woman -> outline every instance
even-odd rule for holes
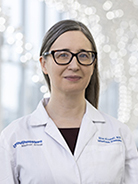
[[[97,60],[97,50],[93,38],[91,34],[85,25],[79,22],[71,20],[65,20],[57,23],[45,35],[40,53],[40,61],[43,72],[51,92],[50,98],[42,100],[35,111],[31,114],[17,120],[12,123],[1,133],[0,146],[1,167],[0,178],[0,183],[5,184],[36,184],[40,183],[55,184],[132,184],[138,184],[138,156],[135,145],[128,127],[115,119],[97,110],[98,104],[99,86]]]

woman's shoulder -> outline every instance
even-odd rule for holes
[[[117,126],[118,128],[129,129],[128,125],[125,123],[123,123],[118,119],[112,116],[101,111],[99,111],[104,118],[106,123],[108,124],[106,125],[114,126],[112,127]]]
[[[123,123],[117,119],[112,116],[102,112],[100,112],[104,118],[105,120],[105,127],[102,129],[105,129],[105,131],[109,131],[118,133],[118,135],[120,135],[122,139],[122,141],[126,144],[128,144],[129,141],[129,143],[132,142],[134,143],[134,140],[131,129],[130,128],[126,123]]]
[[[123,135],[129,134],[130,136],[131,132],[130,127],[127,127],[129,126],[125,123],[122,123],[121,121],[114,117],[98,109],[97,109],[94,107],[89,103],[86,104],[88,104],[87,109],[88,107],[88,115],[91,119],[97,126],[99,128],[103,130],[101,131],[110,132],[108,131],[112,132],[116,132],[120,133],[119,132]]]
[[[108,114],[107,114],[99,109],[97,109],[88,102],[87,103],[87,112],[89,113],[87,113],[92,120],[96,123],[97,122],[99,123],[100,122],[105,125],[108,126],[114,126],[120,128],[118,127],[122,128],[127,129],[128,127],[126,124],[121,122],[121,121],[114,117]]]
[[[16,134],[23,134],[23,132],[26,132],[30,130],[32,125],[36,125],[42,122],[46,119],[47,115],[46,116],[46,111],[45,111],[43,103],[44,99],[40,101],[36,109],[31,113],[27,115],[21,117],[13,121],[6,127],[2,130],[1,134],[3,134],[7,136],[8,137],[9,137]]]
[[[18,137],[20,137],[21,133],[22,135],[24,131],[25,133],[29,127],[28,122],[30,118],[31,115],[30,114],[25,116],[24,116],[13,121],[6,127],[3,129],[0,135],[0,139],[3,139],[3,142],[10,142]]]

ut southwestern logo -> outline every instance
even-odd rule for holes
[[[29,146],[42,146],[43,145],[42,140],[35,141],[33,140],[29,140],[27,141],[23,141],[17,142],[12,146],[15,148],[18,146],[24,147]]]

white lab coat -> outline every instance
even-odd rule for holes
[[[133,140],[130,132],[127,126],[113,118],[100,112],[87,102],[86,112],[83,118],[81,125],[75,150],[74,155],[71,152],[60,132],[46,112],[43,104],[46,105],[48,99],[44,99],[33,113],[27,116],[21,118],[13,122],[1,133],[0,142],[0,184],[75,184],[138,184],[138,156],[135,144]]]

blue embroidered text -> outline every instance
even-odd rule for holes
[[[23,147],[24,146],[33,146],[31,145],[37,146],[41,146],[42,144],[42,140],[37,141],[33,141],[30,140],[26,141],[17,142],[12,146],[15,148],[19,145]]]
[[[121,137],[120,136],[117,136],[109,138],[98,137],[98,142],[105,143],[109,143],[118,142],[122,142]]]

